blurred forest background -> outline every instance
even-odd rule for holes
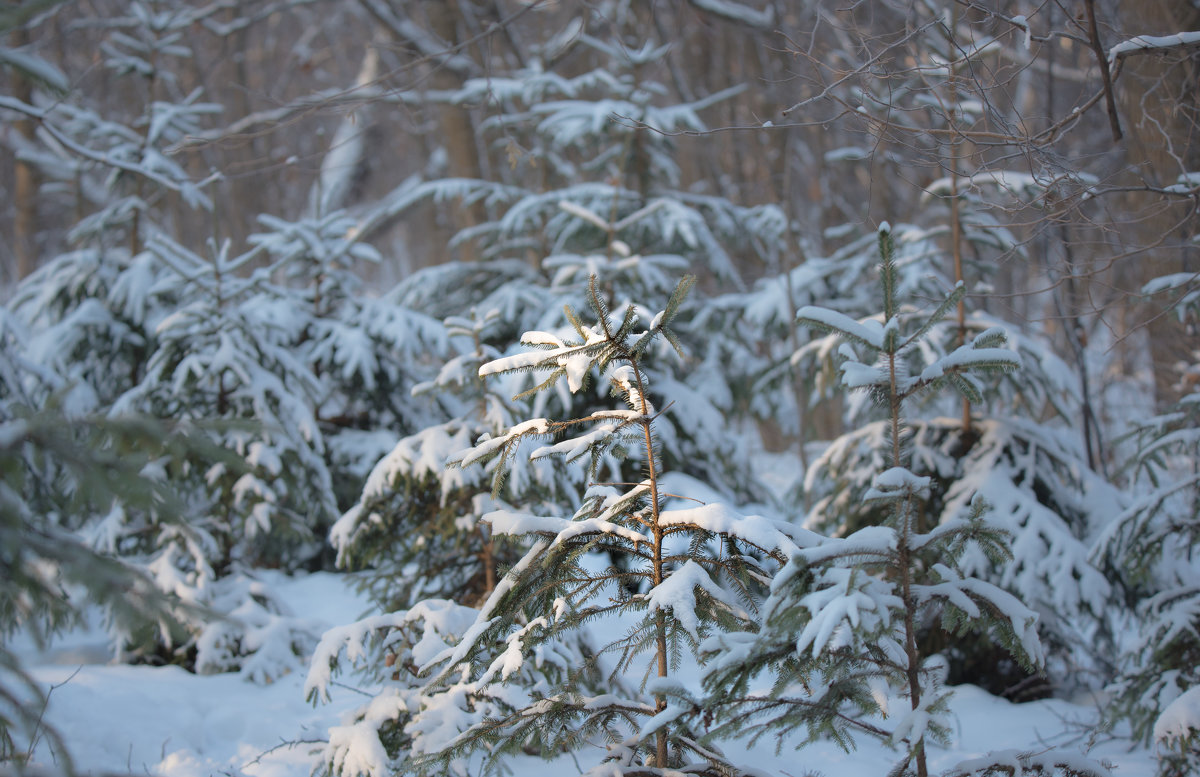
[[[173,14],[172,33],[190,54],[179,58],[164,50],[143,78],[123,78],[105,63],[130,20],[125,3],[13,3],[5,21],[11,47],[29,47],[70,79],[70,100],[145,135],[148,106],[189,97],[220,106],[180,135],[159,141],[164,153],[204,187],[213,207],[196,209],[174,191],[157,194],[147,205],[179,241],[232,240],[235,253],[258,228],[255,213],[294,219],[319,211],[365,211],[414,176],[478,178],[535,188],[551,173],[526,147],[520,123],[497,122],[510,107],[484,87],[462,96],[467,81],[506,78],[532,64],[566,78],[594,69],[606,55],[583,42],[585,36],[612,37],[635,51],[650,41],[671,49],[633,74],[661,88],[658,103],[709,101],[698,113],[704,129],[683,128],[671,136],[682,191],[727,198],[741,205],[776,204],[789,216],[792,251],[773,260],[792,265],[830,253],[859,230],[871,231],[880,221],[945,224],[950,192],[936,184],[958,187],[982,205],[979,216],[1007,228],[1013,245],[961,248],[994,269],[978,302],[1045,327],[1082,371],[1089,342],[1105,362],[1087,381],[1095,389],[1110,382],[1101,375],[1156,376],[1155,398],[1165,402],[1194,341],[1187,326],[1140,296],[1143,283],[1156,276],[1195,271],[1194,185],[1179,180],[1197,168],[1195,43],[1109,54],[1110,47],[1139,35],[1162,36],[1200,28],[1200,12],[1191,2],[978,3],[664,2],[274,2],[148,3],[149,12]],[[1,247],[7,287],[70,245],[70,228],[96,206],[85,179],[95,160],[64,158],[53,172],[37,165],[38,121],[12,113],[5,129],[3,214],[12,238]],[[370,238],[385,258],[374,272],[384,287],[422,266],[480,255],[469,239],[447,248],[452,235],[489,217],[485,204],[437,202],[373,223]],[[6,93],[27,102],[39,85],[21,70],[5,69]],[[942,83],[930,62],[969,54],[971,62]],[[774,270],[756,256],[737,257],[747,280]]]

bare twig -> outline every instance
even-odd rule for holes
[[[25,756],[25,763],[31,762],[34,750],[45,732],[44,723],[44,718],[50,702],[50,698],[54,691],[69,684],[83,669],[81,664],[66,679],[59,683],[51,685],[44,696],[43,701]],[[60,748],[62,743],[59,741]]]

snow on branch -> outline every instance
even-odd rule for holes
[[[514,426],[504,434],[481,441],[472,449],[459,452],[450,457],[449,461],[459,466],[466,467],[493,454],[511,442],[525,435],[544,435],[549,433],[550,425],[546,419],[539,418],[528,420]]]
[[[742,24],[758,29],[769,29],[775,22],[773,9],[769,4],[764,10],[760,11],[729,0],[690,0],[691,5],[702,11]]]
[[[570,390],[574,393],[582,387],[585,375],[592,364],[592,356],[598,347],[605,343],[603,335],[588,327],[585,332],[586,341],[580,344],[564,344],[549,351],[545,350],[527,351],[508,356],[483,364],[478,372],[480,378],[516,371],[534,369],[560,368],[566,373]],[[532,345],[553,346],[557,338],[542,332],[526,333],[523,342]]]
[[[1156,50],[1160,50],[1187,46],[1200,45],[1200,31],[1191,31],[1162,36],[1139,35],[1117,44],[1110,48],[1108,54],[1108,60],[1111,67],[1122,57],[1131,54],[1141,54]]]
[[[821,581],[827,585],[800,598],[799,605],[809,610],[810,618],[796,640],[796,651],[800,653],[810,650],[813,657],[819,657],[827,646],[833,649],[845,646],[845,640],[851,639],[851,630],[861,624],[869,631],[882,631],[890,627],[894,611],[903,607],[903,601],[893,592],[891,584],[850,568],[833,568],[823,572]]]
[[[76,142],[67,136],[48,120],[46,112],[15,98],[0,95],[0,110],[9,110],[32,118],[59,144],[76,155],[93,162],[145,178],[171,191],[179,193],[190,204],[199,205],[208,210],[213,204],[201,191],[202,187],[221,177],[218,172],[197,183],[172,180],[149,165],[125,160],[113,154],[93,149]]]
[[[815,328],[821,331],[839,334],[847,338],[861,343],[877,350],[883,350],[883,326],[879,321],[871,319],[857,321],[842,313],[830,309],[814,306],[806,306],[797,311],[797,323]]]
[[[501,510],[488,513],[482,516],[481,520],[491,525],[494,533],[500,535],[514,535],[531,534],[554,535],[550,549],[582,536],[599,534],[619,536],[636,545],[648,541],[646,536],[639,532],[613,522],[599,518],[587,518],[579,520],[570,520]]]
[[[713,580],[705,569],[694,560],[688,559],[681,567],[670,574],[665,581],[654,587],[649,593],[647,599],[653,609],[671,612],[676,622],[695,639],[699,638],[701,626],[701,617],[696,611],[698,604],[695,589],[699,588],[716,602],[733,612],[745,617],[744,611],[731,595]]]
[[[693,527],[708,532],[734,537],[767,552],[778,551],[790,557],[800,550],[798,539],[807,546],[816,542],[816,536],[790,525],[759,516],[744,516],[719,503],[698,507],[661,511],[658,525],[665,527],[682,526]],[[801,533],[810,534],[801,540]]]
[[[1200,730],[1200,685],[1189,689],[1178,697],[1165,708],[1156,721],[1153,730],[1153,738],[1156,743],[1168,743],[1175,739],[1183,739],[1187,737],[1196,737]]]
[[[943,582],[914,586],[915,595],[920,599],[940,599],[962,611],[968,619],[976,620],[982,616],[980,606],[995,609],[1011,627],[1017,643],[1031,665],[1041,667],[1045,665],[1045,655],[1036,627],[1039,616],[1019,599],[998,586],[977,578],[965,577],[956,570],[941,563],[937,563],[931,568]]]
[[[400,637],[396,632],[405,628],[413,629],[411,649],[415,663],[422,664],[432,656],[448,649],[447,640],[451,641],[473,623],[476,611],[446,600],[426,600],[408,610],[368,617],[350,624],[329,629],[322,637],[314,652],[304,689],[306,698],[328,700],[333,668],[339,664],[340,653],[351,666],[363,663],[369,658],[368,643],[377,640],[383,648]]]
[[[42,58],[34,56],[23,50],[0,46],[0,64],[14,69],[43,86],[59,94],[66,94],[70,89],[70,81],[59,69]]]
[[[1049,775],[1060,773],[1077,777],[1112,777],[1112,772],[1107,766],[1087,758],[1078,753],[1057,749],[1050,749],[1039,752],[1027,752],[1010,749],[990,752],[981,757],[963,761],[946,773],[946,777],[993,777],[997,775]]]
[[[969,345],[958,348],[949,354],[931,363],[922,371],[920,379],[927,382],[934,380],[950,372],[974,368],[985,369],[1016,370],[1021,368],[1021,361],[1019,355],[1005,348],[978,348]]]

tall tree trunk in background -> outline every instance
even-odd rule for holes
[[[18,156],[15,161],[13,190],[14,204],[14,216],[12,249],[16,260],[15,275],[11,280],[18,281],[31,273],[36,267],[36,245],[38,176],[36,170]],[[18,69],[11,73],[13,97],[27,104],[32,104],[33,84]],[[32,119],[22,116],[12,121],[12,127],[26,142],[33,143],[36,127]],[[22,27],[17,27],[9,34],[12,48],[19,48],[30,44],[29,32]]]
[[[1194,48],[1125,57],[1115,86],[1123,120],[1127,158],[1138,163],[1132,185],[1171,186],[1180,174],[1200,169],[1200,55]],[[1195,236],[1195,219],[1180,227],[1195,204],[1191,199],[1147,201],[1147,194],[1136,192],[1129,196],[1129,207],[1117,210],[1130,212],[1137,221],[1117,227],[1123,232],[1130,226],[1136,235],[1136,245],[1159,245],[1150,252],[1120,263],[1119,270],[1121,284],[1135,288],[1156,276],[1200,270],[1200,263],[1185,245]],[[1166,301],[1159,299],[1146,311],[1148,335],[1157,398],[1160,404],[1178,399],[1176,364],[1192,361],[1200,341],[1175,315],[1158,315]],[[1176,0],[1145,0],[1119,5],[1118,18],[1123,35],[1166,35],[1200,28],[1200,9]],[[1119,41],[1105,40],[1108,47]]]
[[[464,5],[453,0],[433,3],[358,0],[377,25],[376,36],[385,31],[395,41],[397,54],[408,61],[393,73],[381,76],[385,81],[397,74],[404,74],[405,90],[412,89],[415,83],[421,88],[443,93],[456,91],[468,79],[486,72],[487,63],[481,66],[472,56],[466,42],[484,39],[490,44],[499,39],[479,27],[477,18],[464,18]],[[440,177],[483,178],[484,169],[472,117],[468,109],[438,101],[422,119],[436,123],[433,131],[419,130],[418,157],[423,156],[427,173],[429,159],[434,151],[441,150],[446,153],[446,168],[432,173]],[[429,258],[417,260],[416,267],[432,264],[447,258],[443,251],[456,231],[482,223],[487,216],[481,204],[475,204],[469,207],[433,205],[413,218],[423,226],[409,250]],[[458,247],[459,259],[470,260],[478,257],[473,245],[464,243]]]
[[[448,104],[439,108],[439,134],[448,156],[448,174],[452,177],[481,178],[482,172],[473,122],[468,109]],[[457,4],[449,0],[425,4],[431,31],[452,48],[460,43]],[[435,90],[453,90],[462,86],[465,75],[445,65],[435,65],[431,82]],[[483,222],[487,217],[480,203],[467,208],[459,208],[462,222],[458,227],[473,227]],[[478,259],[473,245],[463,244],[460,248],[460,258],[464,260]]]
[[[228,236],[238,246],[246,245],[246,239],[256,226],[252,215],[258,212],[261,204],[255,200],[260,194],[261,181],[257,176],[243,173],[231,176],[222,184],[228,190],[228,199],[221,197],[216,198],[215,218],[220,220],[219,233]],[[232,115],[240,117],[250,115],[255,108],[250,97],[260,85],[253,79],[254,63],[249,61],[252,55],[250,48],[250,28],[243,28],[221,39],[223,58],[219,67],[229,72],[229,81],[242,87],[229,91],[228,103],[232,108]],[[247,160],[258,160],[267,156],[266,144],[253,133],[247,133],[242,141],[241,158]],[[233,22],[237,17],[237,8],[229,8],[226,22]]]

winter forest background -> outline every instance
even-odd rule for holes
[[[5,768],[245,775],[538,774],[1186,775],[1200,768],[1200,410],[1197,321],[1200,310],[1200,4],[1193,1],[757,0],[19,0],[0,6],[0,217],[0,633],[0,761]],[[152,714],[180,726],[161,734],[123,694],[134,688],[166,688]],[[101,639],[100,663],[64,672],[61,646]],[[217,724],[222,755],[169,747]],[[130,751],[105,760],[94,732],[101,722]],[[270,717],[298,727],[252,740]],[[1043,728],[1010,737],[1022,716]]]

